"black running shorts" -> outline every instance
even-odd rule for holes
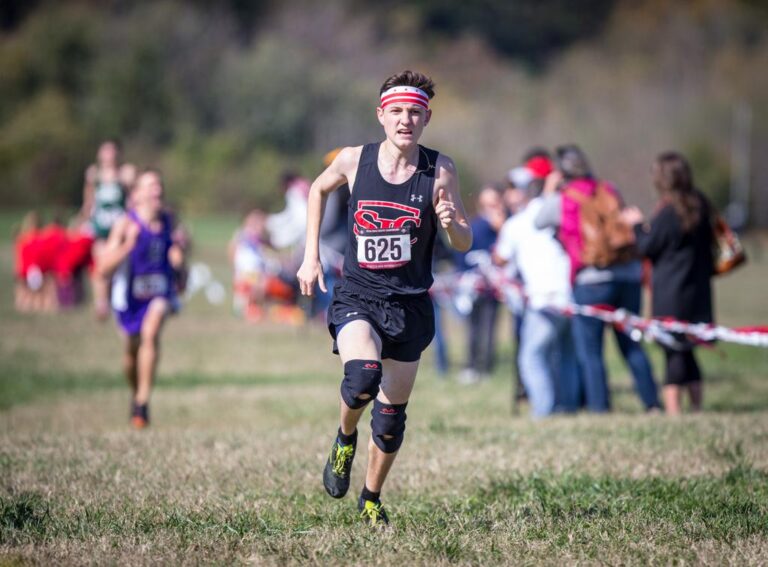
[[[355,320],[364,320],[369,322],[382,340],[382,359],[391,359],[403,362],[410,362],[419,360],[422,353],[432,341],[435,333],[434,311],[431,299],[427,293],[416,296],[398,296],[382,297],[374,295],[368,290],[347,281],[341,281],[334,286],[333,299],[328,311],[328,327],[331,335],[334,339],[333,352],[338,355],[336,340],[337,333],[345,324]]]

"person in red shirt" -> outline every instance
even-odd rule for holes
[[[38,241],[38,235],[40,228],[39,216],[34,210],[24,216],[15,239],[15,306],[18,311],[23,312],[35,309],[36,287],[42,286],[42,273],[37,265],[37,257],[39,248]]]
[[[66,239],[59,253],[54,260],[53,271],[55,278],[59,307],[65,308],[74,306],[82,300],[82,282],[80,276],[84,268],[92,263],[92,248],[94,240],[91,235],[81,230],[71,229],[66,232]]]

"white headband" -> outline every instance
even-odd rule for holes
[[[419,105],[428,110],[429,106],[429,97],[424,91],[416,87],[406,86],[396,86],[387,90],[381,94],[381,107],[384,108],[390,104],[401,103],[407,103]]]

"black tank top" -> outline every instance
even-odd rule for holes
[[[388,183],[382,176],[377,165],[380,142],[363,146],[349,205],[348,220],[348,244],[345,254],[343,273],[346,280],[377,296],[412,296],[424,294],[433,283],[431,266],[437,223],[432,200],[438,152],[419,145],[419,163],[416,171],[409,180],[401,184]]]

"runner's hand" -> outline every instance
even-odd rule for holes
[[[438,201],[435,210],[437,216],[443,229],[449,229],[452,225],[455,219],[456,211],[454,203],[448,199],[444,189],[440,188],[438,192]]]
[[[127,224],[125,229],[124,246],[129,250],[133,249],[138,239],[141,229],[138,223],[131,220]]]
[[[327,289],[325,285],[322,266],[318,260],[307,260],[305,259],[302,264],[297,273],[297,278],[299,282],[302,295],[312,296],[314,292],[314,286],[317,281],[320,289],[323,293],[327,293]]]

